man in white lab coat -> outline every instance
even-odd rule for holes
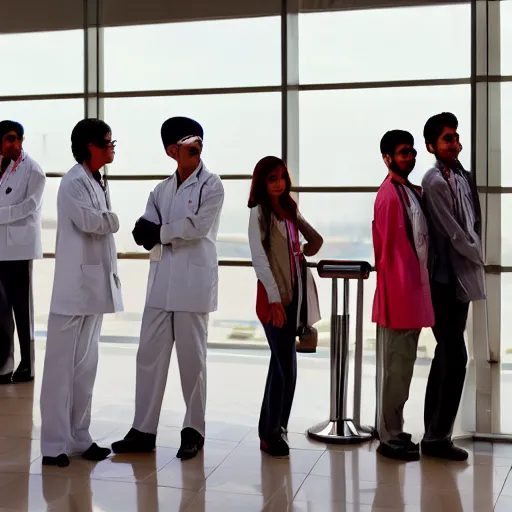
[[[209,313],[217,309],[218,283],[218,269],[216,240],[224,194],[223,186],[219,177],[210,173],[201,159],[203,131],[199,123],[188,118],[179,117],[169,119],[162,125],[161,134],[166,153],[178,163],[175,174],[158,185],[150,195],[144,215],[137,223],[133,232],[135,242],[150,251],[150,268],[146,301],[142,322],[139,350],[137,355],[136,406],[133,427],[124,439],[113,444],[112,448],[115,453],[154,451],[156,444],[156,436],[173,345],[176,345],[183,394],[186,405],[186,413],[181,434],[181,446],[176,457],[183,460],[195,457],[204,444],[205,428],[207,332]]]
[[[81,453],[83,458],[96,461],[105,459],[110,453],[109,448],[101,448],[93,442],[89,432],[92,395],[98,363],[98,346],[103,314],[122,311],[121,287],[117,271],[116,249],[113,234],[119,230],[118,217],[111,211],[108,191],[100,172],[103,165],[113,162],[115,145],[108,124],[96,119],[85,119],[76,125],[71,135],[72,151],[77,163],[62,179],[58,194],[58,219],[54,282],[49,318],[45,361],[41,394],[41,412],[42,420],[41,443],[43,464],[64,467],[69,465],[68,454]]]
[[[34,259],[42,258],[41,230],[41,212],[42,198],[45,185],[45,175],[38,164],[22,148],[24,133],[22,125],[14,121],[5,120],[0,122],[0,303],[0,384],[6,384],[32,381],[34,377],[34,324],[32,282],[32,263]],[[20,348],[21,362],[14,373],[14,315]]]

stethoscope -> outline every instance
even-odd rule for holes
[[[200,208],[202,204],[202,196],[204,187],[206,186],[209,181],[209,177],[201,186],[199,193],[198,203],[197,208],[194,213],[194,215],[198,215]],[[199,170],[197,172],[196,177],[199,181],[199,179],[204,169],[204,165],[202,161],[201,162],[201,166]],[[160,224],[164,223],[163,222],[162,216],[159,210],[155,205],[159,219]],[[178,172],[177,170],[173,179],[178,180],[177,174]]]

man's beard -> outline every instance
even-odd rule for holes
[[[414,167],[412,165],[409,169],[409,165],[406,169],[399,168],[401,167],[393,160],[390,165],[390,170],[391,168],[392,172],[405,179],[407,179]]]

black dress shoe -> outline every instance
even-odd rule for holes
[[[285,458],[289,457],[289,446],[285,439],[281,436],[277,437],[278,438],[268,440],[260,439],[260,450],[264,452],[273,457],[280,458]]]
[[[42,463],[42,465],[49,466],[54,466],[61,467],[61,468],[69,466],[70,462],[69,457],[65,454],[60,454],[59,456],[55,457],[43,456]]]
[[[15,383],[24,383],[31,382],[35,379],[34,378],[31,374],[31,370],[28,368],[20,369],[19,367],[14,373],[12,377],[12,382]]]
[[[98,462],[106,459],[110,455],[111,451],[110,449],[106,448],[99,447],[95,442],[82,454],[82,458],[86,459],[86,460]]]
[[[413,445],[406,441],[398,440],[393,440],[386,443],[381,442],[376,452],[387,458],[407,462],[418,461],[420,458],[419,450]]]
[[[468,452],[462,448],[456,447],[451,440],[446,440],[442,441],[422,441],[421,446],[422,455],[448,460],[462,462],[468,460]]]
[[[409,451],[418,452],[420,451],[420,445],[412,442],[412,435],[407,433],[402,433],[398,435],[398,437],[401,441],[405,443],[406,447]]]
[[[198,432],[194,429],[190,428],[184,428],[181,433],[181,445],[179,450],[177,453],[177,458],[184,460],[188,460],[193,458],[197,456],[198,452],[203,448],[204,444],[204,437]]]
[[[154,451],[156,446],[156,434],[144,433],[132,428],[128,433],[123,440],[118,441],[112,444],[112,451],[117,454],[128,453],[150,453]]]
[[[2,375],[0,375],[0,385],[3,385],[12,384],[12,372]]]

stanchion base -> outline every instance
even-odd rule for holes
[[[334,421],[328,420],[323,422],[310,428],[307,432],[310,438],[328,443],[343,444],[359,444],[370,440],[374,437],[375,429],[365,426],[356,426],[352,420],[348,419]]]

